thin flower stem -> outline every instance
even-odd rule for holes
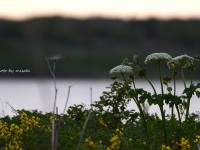
[[[53,78],[55,93],[55,95],[53,109],[53,114],[55,114],[56,103],[57,99],[57,90],[58,92],[56,82],[55,72],[56,64],[54,60],[53,65],[53,69],[52,69],[48,59],[47,57],[46,59],[49,69],[50,73]]]
[[[181,120],[180,111],[178,105],[174,106],[176,107],[178,115],[179,121],[180,128],[182,125]]]
[[[159,105],[159,106],[161,113],[162,121],[163,125],[164,139],[166,145],[167,143],[167,136],[166,132],[165,119],[165,113],[163,109],[163,105]]]
[[[174,97],[176,94],[176,75],[174,73],[173,77],[174,83]]]
[[[190,100],[190,99],[187,95],[187,99],[186,110],[186,115],[185,120],[186,122],[189,116]],[[181,72],[182,80],[183,80],[185,89],[187,88],[184,74],[183,68],[181,68]]]
[[[176,76],[173,70],[173,74],[174,88],[174,98],[176,94]],[[173,103],[171,115],[173,118],[174,112],[174,105]],[[174,101],[174,100],[173,99],[173,101]]]
[[[92,106],[92,102],[90,106],[92,107],[90,109],[87,117],[83,127],[82,130],[81,136],[79,140],[78,147],[77,145],[77,150],[80,150],[80,148],[84,134],[86,127],[87,124],[93,111]],[[92,101],[92,88],[90,88],[90,89],[91,103]]]
[[[52,119],[52,150],[56,150],[54,148],[55,134],[55,121],[53,116]]]
[[[55,139],[54,146],[54,150],[57,150],[58,140],[58,133],[59,135],[58,131],[59,133],[58,128],[58,123],[59,122],[55,121]],[[56,116],[58,116],[58,107],[56,107]],[[57,128],[56,129],[56,127],[57,127]]]
[[[174,88],[174,97],[175,99],[176,91],[176,78],[175,71],[173,69],[173,74]],[[172,106],[172,110],[171,115],[173,118],[174,112],[174,103]],[[174,102],[174,99],[173,100]]]
[[[135,93],[136,89],[135,82],[134,81],[134,77],[132,80],[134,88],[134,90],[130,90],[134,93],[132,94],[136,96],[132,97],[136,104],[139,110],[140,114],[141,117],[143,121],[143,125],[146,132],[148,130],[147,127],[146,121],[144,113],[144,110],[142,108],[138,99],[138,95],[136,91]]]
[[[135,81],[133,77],[132,82],[133,80],[133,86],[135,90],[136,88]]]
[[[10,102],[5,102],[5,104],[6,104],[11,108],[12,112],[16,114],[17,116],[18,112],[15,108],[11,106],[12,105],[8,103]]]
[[[52,121],[52,150],[54,150],[55,146],[55,129],[56,131],[55,126],[55,115],[54,117],[55,113],[56,106],[57,96],[57,92],[58,92],[56,84],[55,70],[56,64],[54,60],[53,63],[53,69],[52,69],[48,59],[47,57],[46,59],[49,69],[51,76],[52,74],[54,85],[55,93],[54,102],[52,114],[53,114]]]
[[[93,101],[92,94],[92,88],[90,88],[90,94],[91,106],[91,110],[93,108],[92,105]]]
[[[190,104],[190,99],[188,97],[187,102],[186,108],[187,106],[186,111],[186,116],[185,120],[186,122],[189,116],[189,112]]]
[[[165,123],[165,113],[163,109],[163,104],[164,106],[163,101],[161,101],[161,103],[159,105],[162,117],[163,127],[164,136],[165,144],[167,143],[167,137]],[[161,86],[162,94],[162,98],[164,95],[163,83],[162,76],[161,65],[159,62],[159,73]]]
[[[163,97],[164,91],[163,86],[162,73],[161,68],[161,64],[159,62],[159,74],[161,86],[162,94]]]
[[[140,104],[137,96],[132,98],[134,99],[134,100],[140,112],[142,120],[143,120],[143,125],[146,131],[147,129],[146,121],[145,117],[144,112]]]
[[[141,117],[143,121],[143,125],[146,131],[147,131],[147,126],[145,117],[144,112],[142,108],[138,99],[138,97],[137,93],[136,93],[132,90],[130,90],[134,93],[132,94],[136,96],[132,97],[136,104],[139,110],[140,114]],[[126,84],[128,85],[128,84],[125,77],[123,73],[122,72],[122,76]],[[134,79],[132,79],[135,90],[136,89],[134,81]]]
[[[176,108],[178,114],[178,118],[180,127],[181,127],[181,120],[180,111],[178,105],[175,104],[175,108]],[[174,87],[174,98],[176,95],[176,75],[174,70],[173,73],[174,71],[173,75]]]
[[[87,117],[83,127],[82,130],[81,136],[79,140],[78,147],[77,145],[77,150],[80,150],[80,148],[84,134],[86,127],[87,124],[91,115],[92,111],[92,109],[90,109]]]
[[[56,84],[55,70],[56,63],[54,61],[53,64],[53,78],[55,91],[55,96],[53,109],[53,113],[55,113],[56,106],[57,98],[57,92],[58,92]]]
[[[186,117],[186,121],[187,121],[189,114],[190,104],[191,98],[187,98],[188,102],[187,104]],[[190,85],[194,84],[193,83],[193,71],[191,71],[190,78]]]
[[[70,90],[72,86],[69,86],[68,88],[68,92],[66,102],[64,107],[63,112],[61,115],[61,116],[58,126],[59,127],[62,121],[64,114],[66,111],[66,110],[68,103],[70,94]]]
[[[183,68],[181,68],[181,75],[184,85],[185,88],[187,88],[185,78]]]
[[[174,104],[171,109],[171,120],[173,118],[174,114]]]
[[[154,86],[153,85],[147,76],[145,76],[145,78],[148,82],[152,88],[157,99],[157,93]]]
[[[121,73],[122,76],[126,84],[128,84],[125,77],[123,73]]]
[[[159,102],[158,104],[161,114],[163,125],[164,139],[165,143],[167,143],[167,138],[165,126],[165,114],[163,110],[163,103],[160,104]],[[149,77],[145,76],[146,79],[151,86],[155,94],[157,101],[158,99],[157,93],[155,89],[155,88],[151,82],[148,78]]]
[[[190,76],[190,82],[191,86],[193,83],[193,76],[194,74],[193,73],[195,72],[191,71]]]

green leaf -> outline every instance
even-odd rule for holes
[[[139,97],[139,102],[142,103],[143,103],[147,100],[151,99],[151,94],[146,92],[147,93],[145,93]]]
[[[200,92],[198,91],[196,91],[196,95],[199,99],[200,97]]]
[[[199,88],[200,88],[200,83],[199,83],[196,85],[196,89]]]
[[[196,89],[196,85],[195,87],[192,83],[189,88],[185,88],[183,92],[183,94],[186,94],[189,99],[192,97],[192,94],[193,96]]]

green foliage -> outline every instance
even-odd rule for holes
[[[160,84],[163,89],[165,85],[167,90],[160,93],[157,92],[148,76],[148,71],[140,66],[135,67],[127,59],[125,64],[133,67],[133,73],[123,74],[114,77],[113,82],[102,95],[99,101],[95,101],[91,106],[91,109],[88,109],[82,104],[70,106],[60,121],[61,115],[53,115],[49,113],[44,114],[36,110],[32,111],[22,110],[17,110],[16,115],[11,118],[8,115],[0,119],[0,148],[5,150],[10,149],[18,150],[25,149],[36,150],[51,149],[51,124],[52,118],[54,118],[57,134],[57,149],[64,150],[72,150],[76,149],[83,131],[84,131],[83,138],[80,146],[80,150],[88,150],[92,149],[97,150],[166,150],[197,150],[200,143],[200,116],[198,112],[191,114],[189,110],[191,101],[195,95],[199,98],[199,93],[200,83],[194,83],[191,77],[189,86],[186,85],[183,69],[179,72],[174,67],[169,70],[172,77],[162,75],[160,62],[158,62],[159,66],[158,71],[161,80]],[[147,92],[144,88],[137,88],[135,84],[136,77],[143,77],[152,88],[154,93]],[[176,92],[176,78],[180,73],[182,76],[183,84],[185,85],[182,94],[184,95],[178,95]],[[160,110],[160,114],[151,114],[147,109],[153,105],[157,105]],[[128,105],[133,104],[130,102],[134,102],[134,105],[137,106],[137,110],[127,109]],[[168,108],[172,111],[167,115],[163,105],[170,107]],[[195,69],[186,68],[192,73],[195,73]],[[88,119],[87,126],[83,128],[86,121]],[[169,83],[169,82],[173,82],[172,88]],[[176,109],[177,114],[173,113]],[[88,113],[91,116],[88,118]],[[195,68],[198,66],[192,66]]]

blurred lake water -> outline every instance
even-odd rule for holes
[[[12,80],[4,79],[6,80],[0,79],[0,116],[7,115],[13,115],[12,109],[10,107],[7,103],[8,103],[15,109],[23,109],[30,110],[37,109],[44,112],[51,112],[53,108],[54,96],[54,85],[52,80],[48,79],[22,79],[24,80],[18,79],[10,79]],[[98,101],[100,96],[102,95],[102,92],[109,89],[105,89],[112,83],[112,80],[108,80],[98,79],[94,80],[76,79],[61,79],[56,81],[57,85],[58,92],[57,99],[57,104],[59,113],[63,112],[64,107],[67,96],[69,86],[73,86],[71,88],[68,106],[71,106],[75,104],[79,104],[84,103],[89,109],[90,101],[90,88],[93,88],[92,97],[93,101]],[[191,106],[190,111],[195,112],[199,110],[200,106],[200,99],[194,96],[191,102]],[[136,87],[145,89],[150,92],[154,92],[153,91],[147,82],[143,80],[142,81],[138,80],[140,81],[136,81]],[[181,95],[183,88],[183,84],[180,80],[177,84],[177,94]],[[159,113],[159,108],[156,106],[150,106],[149,111],[151,113]],[[128,105],[128,109],[137,109],[133,101]],[[154,84],[159,93],[160,91],[160,86],[159,82],[155,81],[154,80]],[[165,107],[167,113],[169,113],[168,107]]]

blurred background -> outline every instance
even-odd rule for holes
[[[60,54],[67,58],[58,62],[56,67],[57,77],[64,78],[109,78],[108,72],[111,68],[121,63],[121,60],[125,57],[132,59],[133,54],[136,53],[140,56],[140,60],[143,62],[146,56],[154,52],[165,52],[170,54],[174,57],[181,54],[187,54],[193,56],[199,52],[200,44],[200,1],[196,0],[176,0],[172,1],[156,0],[149,1],[145,0],[108,0],[60,0],[56,1],[52,0],[43,0],[39,1],[31,0],[0,0],[0,70],[5,69],[10,69],[14,70],[19,69],[30,69],[30,72],[21,74],[19,73],[0,73],[0,77],[21,77],[42,78],[49,77],[48,67],[44,58],[50,56]],[[145,66],[150,68],[155,66]]]

